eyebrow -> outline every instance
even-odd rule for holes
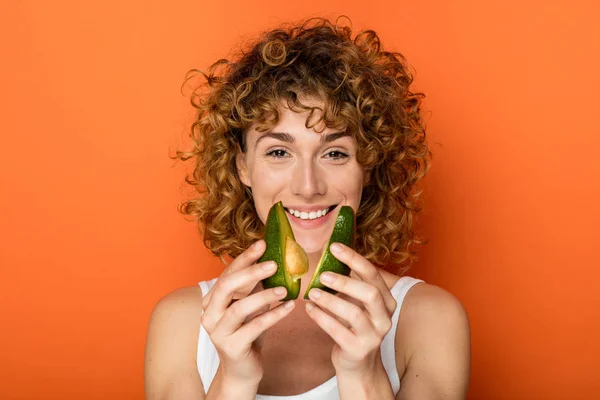
[[[284,132],[267,132],[258,139],[255,145],[255,149],[261,139],[269,137],[285,142],[291,143],[295,143],[295,138],[291,134]],[[336,132],[324,135],[321,136],[320,143],[327,143],[332,142],[342,137],[351,136],[351,134],[347,131],[340,132]]]

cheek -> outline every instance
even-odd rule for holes
[[[362,168],[357,166],[353,166],[342,173],[343,172],[337,172],[331,175],[330,176],[330,182],[338,188],[349,196],[355,196],[358,192],[358,194],[362,193],[362,189],[364,180],[364,174]]]
[[[278,189],[277,188],[289,180],[290,172],[283,170],[279,170],[260,165],[251,172],[251,176],[253,187],[260,191],[260,193],[268,193]]]
[[[265,223],[270,209],[279,194],[285,186],[289,179],[289,172],[274,170],[265,166],[256,165],[250,172],[250,176],[252,184],[252,191],[255,207],[259,216],[263,223]]]

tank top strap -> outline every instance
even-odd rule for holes
[[[423,280],[414,278],[409,276],[402,276],[390,290],[396,301],[397,305],[392,317],[392,326],[390,330],[384,338],[380,347],[382,362],[390,381],[394,394],[398,393],[400,389],[400,380],[396,364],[395,349],[395,339],[398,322],[401,309],[404,299],[409,290],[416,284],[423,282]]]
[[[200,324],[199,336],[198,341],[196,362],[198,371],[204,388],[206,394],[216,374],[220,361],[216,349],[204,327]],[[203,297],[206,296],[209,291],[214,285],[218,278],[215,278],[211,280],[199,282]]]
[[[218,277],[211,280],[203,281],[202,281],[198,283],[200,288],[201,288],[202,294],[204,297],[214,285],[216,282],[218,278]]]

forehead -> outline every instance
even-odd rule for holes
[[[278,113],[278,121],[266,131],[257,131],[257,125],[252,126],[248,133],[256,140],[268,132],[285,132],[294,136],[315,135],[316,138],[331,133],[345,131],[347,127],[342,123],[338,122],[335,127],[327,126],[323,118],[324,114],[323,110],[325,106],[324,101],[314,97],[303,97],[298,99],[302,105],[308,107],[315,107],[311,110],[304,110],[298,107],[295,109],[293,105],[288,105],[285,100],[281,100],[277,109]]]

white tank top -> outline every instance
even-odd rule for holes
[[[397,306],[392,318],[392,327],[384,338],[380,347],[383,364],[389,379],[395,396],[400,390],[400,382],[395,359],[395,334],[401,307],[406,294],[413,285],[424,281],[407,276],[399,279],[390,290],[397,302]],[[197,368],[204,387],[205,393],[207,393],[217,371],[219,364],[218,354],[208,334],[200,324],[197,352]],[[337,380],[335,376],[320,385],[304,393],[288,396],[256,395],[256,400],[339,400],[339,393],[337,387]],[[213,280],[198,282],[204,296],[214,284],[218,278],[211,279]]]

